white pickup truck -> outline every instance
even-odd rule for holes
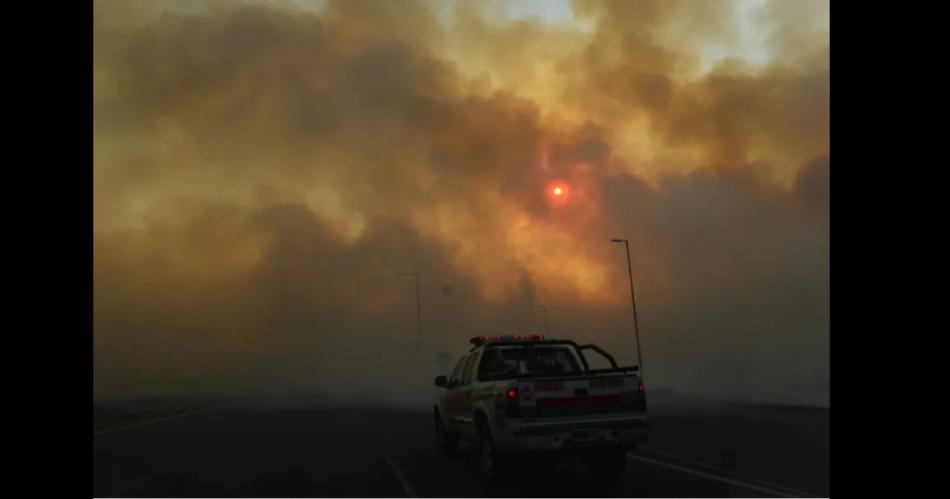
[[[646,440],[648,428],[644,387],[638,375],[639,366],[619,367],[611,355],[594,344],[579,345],[569,340],[548,340],[536,335],[527,336],[477,337],[470,339],[474,347],[458,361],[450,377],[437,376],[435,385],[443,389],[434,408],[437,445],[443,455],[454,454],[460,439],[479,445],[481,469],[490,482],[500,481],[511,468],[509,458],[527,453],[569,453],[588,461],[594,474],[605,479],[619,479],[624,474],[627,450]],[[606,358],[612,367],[605,369],[591,369],[584,355],[585,351],[594,351]]]

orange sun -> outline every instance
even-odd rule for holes
[[[563,192],[561,188],[562,187],[555,187],[553,190],[553,194],[557,196],[561,196]]]

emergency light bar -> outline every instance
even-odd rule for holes
[[[488,343],[498,341],[541,341],[546,339],[542,336],[538,335],[509,335],[507,336],[481,336],[473,337],[469,340],[475,347]]]

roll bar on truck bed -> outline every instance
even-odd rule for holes
[[[546,339],[536,335],[525,337],[488,337],[482,336],[474,337],[470,340],[473,345],[471,352],[482,346],[514,346],[526,348],[531,348],[538,345],[569,345],[575,348],[584,367],[584,374],[604,374],[634,372],[639,371],[639,365],[627,366],[618,366],[616,361],[612,355],[600,347],[592,343],[579,345],[571,340]],[[612,367],[603,369],[591,369],[584,354],[584,350],[593,350],[608,360]],[[531,375],[522,375],[521,377],[531,377]]]

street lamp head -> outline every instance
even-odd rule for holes
[[[626,240],[622,239],[611,239],[611,242],[622,243],[622,242],[626,242]]]

